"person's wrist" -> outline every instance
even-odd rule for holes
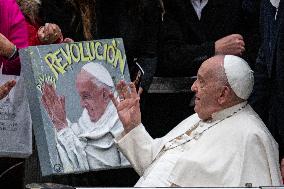
[[[12,49],[12,51],[8,57],[6,58],[9,60],[14,60],[17,56],[18,58],[18,49],[15,44]]]
[[[58,132],[63,129],[67,127],[67,122],[61,122],[59,123],[54,123],[54,125],[56,128],[57,132]]]
[[[129,126],[124,128],[124,130],[125,134],[129,133],[129,132],[141,124],[141,120],[138,124],[138,122],[132,122]]]

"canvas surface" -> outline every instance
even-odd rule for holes
[[[130,81],[129,74],[123,42],[121,39],[106,39],[104,40],[90,41],[41,46],[35,46],[24,49],[20,51],[20,55],[22,63],[22,70],[25,81],[25,85],[29,102],[33,125],[41,168],[43,175],[85,172],[86,171],[117,168],[129,166],[128,162],[118,150],[113,142],[113,138],[119,134],[123,129],[112,102],[107,100],[106,94],[109,90],[115,93],[115,84],[120,80]],[[64,124],[62,120],[67,120]]]

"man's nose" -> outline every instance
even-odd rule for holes
[[[195,80],[191,87],[191,91],[196,92],[197,92],[196,80]]]
[[[80,100],[80,103],[81,107],[86,108],[86,104],[84,100]]]

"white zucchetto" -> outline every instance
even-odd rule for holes
[[[225,72],[228,82],[230,85],[232,89],[239,98],[246,100],[248,99],[253,89],[254,81],[253,71],[251,69],[246,61],[239,57],[232,55],[225,55],[224,60],[224,66]]]
[[[110,87],[114,87],[114,83],[112,79],[110,74],[106,68],[100,64],[98,63],[90,62],[86,64],[81,68],[93,76],[99,81],[104,84]]]

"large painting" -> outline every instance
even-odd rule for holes
[[[119,119],[115,108],[108,94],[113,92],[116,96],[115,85],[120,80],[130,80],[126,57],[122,39],[105,39],[101,40],[58,44],[54,45],[36,46],[29,47],[20,51],[20,56],[22,64],[22,71],[25,83],[33,125],[41,168],[43,175],[72,173],[115,168],[125,167],[129,166],[129,162],[116,147],[114,140],[122,131],[123,127]]]

